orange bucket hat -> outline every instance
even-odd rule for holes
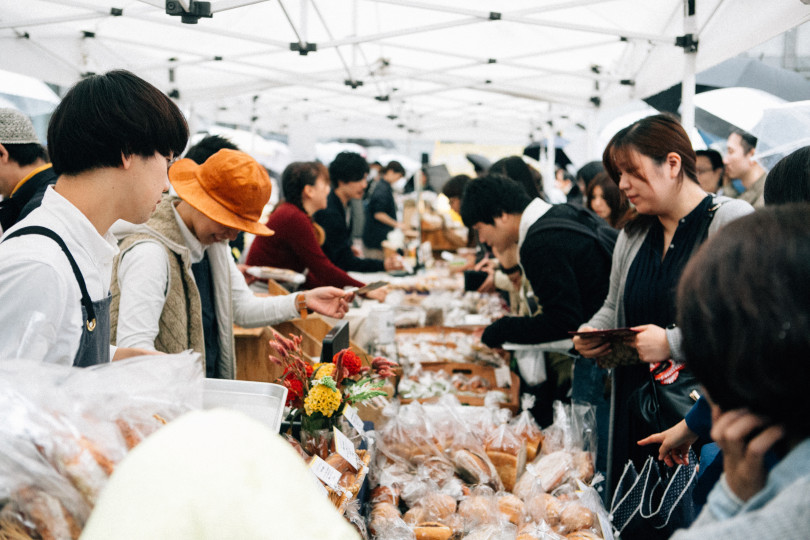
[[[268,173],[256,160],[244,152],[228,149],[222,149],[207,159],[203,164],[199,165],[190,159],[181,159],[169,168],[169,178],[177,194],[187,203],[214,221],[225,226],[262,236],[270,236],[275,232],[259,222],[264,207],[270,199],[272,186]]]

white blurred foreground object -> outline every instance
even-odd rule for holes
[[[308,481],[312,474],[290,444],[262,424],[238,412],[222,410],[192,412],[171,423],[138,446],[119,466],[111,478],[85,528],[82,540],[110,539],[199,540],[290,538],[336,540],[357,540],[358,535],[317,488],[316,480]]]
[[[755,158],[766,170],[770,170],[781,159],[799,148],[810,145],[810,100],[789,103],[765,109],[762,114],[761,120],[752,128],[751,132],[757,139]]]

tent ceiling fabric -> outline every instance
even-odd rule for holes
[[[168,93],[176,90],[180,104],[202,119],[248,125],[255,116],[258,128],[285,133],[293,123],[307,122],[322,135],[406,137],[464,140],[496,140],[523,142],[546,121],[578,123],[599,102],[602,109],[651,95],[682,80],[685,52],[674,43],[684,32],[683,0],[512,0],[505,2],[478,0],[211,0],[212,18],[201,18],[197,24],[183,24],[179,17],[167,15],[164,0],[1,0],[0,21],[0,67],[68,86],[85,74],[119,68],[131,69]],[[810,8],[797,0],[773,0],[765,8],[760,0],[696,0],[698,37],[697,70],[706,69],[809,19]],[[304,56],[290,49],[293,43],[317,48]]]

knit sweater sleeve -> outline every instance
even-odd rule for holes
[[[309,287],[332,286],[340,288],[348,286],[361,287],[365,284],[354,279],[330,261],[317,241],[312,224],[305,213],[293,207],[293,210],[285,213],[287,219],[284,230],[280,234],[294,235],[296,245],[295,250],[303,266],[308,269],[307,282]]]

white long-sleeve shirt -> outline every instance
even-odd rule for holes
[[[0,360],[18,357],[71,366],[78,349],[84,323],[81,308],[81,294],[79,286],[67,258],[55,241],[42,235],[27,235],[0,242]],[[113,261],[118,252],[117,242],[111,233],[101,236],[83,213],[49,186],[40,207],[5,233],[8,234],[22,227],[37,225],[51,229],[62,238],[82,273],[92,302],[106,298],[109,291]],[[111,358],[115,352],[115,347],[111,347]]]
[[[155,350],[154,342],[159,332],[159,322],[168,291],[169,275],[169,259],[166,251],[158,240],[141,242],[132,247],[122,256],[118,269],[118,276],[121,293],[116,344],[122,347],[135,347]],[[219,252],[217,259],[227,261],[230,277],[232,305],[230,309],[232,317],[226,317],[242,327],[254,327],[278,323],[298,316],[295,306],[295,295],[275,297],[257,297],[249,288],[229,253],[224,259]],[[207,250],[229,250],[227,241],[204,246],[187,227],[175,209],[174,213],[193,264],[201,261]],[[218,315],[225,307],[217,306]]]

